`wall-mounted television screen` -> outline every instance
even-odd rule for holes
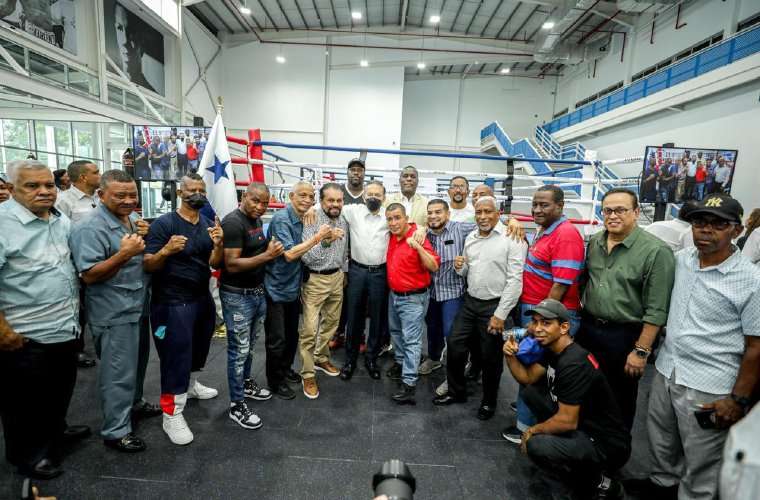
[[[142,180],[177,180],[189,172],[196,172],[204,151],[210,130],[208,127],[179,126],[134,126],[132,136],[135,178]]]
[[[718,193],[730,194],[738,150],[677,147],[646,146],[643,169],[640,186],[640,201],[646,203],[662,202],[667,203],[680,203],[690,200],[700,201],[709,194]]]

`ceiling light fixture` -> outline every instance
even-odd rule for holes
[[[440,22],[441,18],[439,15],[431,15],[429,19],[429,22],[432,24],[437,24]]]
[[[285,57],[281,55],[277,55],[276,58],[276,62],[281,63],[279,64],[283,64],[286,62],[286,58]]]
[[[248,8],[245,1],[244,0],[242,4],[239,8],[239,10],[242,14],[246,15],[250,15],[252,12],[250,8]]]
[[[420,69],[425,69],[426,67],[426,66],[425,62],[421,61],[417,63],[417,68]]]
[[[506,67],[504,68],[502,68],[500,72],[502,73],[500,74],[506,74],[510,73],[510,68]]]
[[[547,21],[542,24],[542,29],[547,30],[551,30],[553,27],[554,29],[555,24],[553,21]]]
[[[369,65],[369,64],[368,60],[364,59],[363,58],[360,62],[360,66],[363,67],[368,67]]]
[[[350,13],[353,20],[361,20],[362,18],[362,13],[358,11],[354,11]]]

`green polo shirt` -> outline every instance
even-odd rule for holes
[[[587,278],[582,297],[584,311],[596,318],[617,322],[643,322],[660,326],[666,324],[671,292],[674,284],[675,266],[674,256],[671,250],[663,241],[637,227],[627,238],[613,248],[611,253],[607,253],[607,230],[600,232],[592,236],[589,242],[586,260],[586,268]]]

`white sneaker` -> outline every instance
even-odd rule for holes
[[[231,403],[229,411],[229,417],[241,426],[247,429],[258,429],[263,425],[261,419],[254,413],[250,410],[245,402],[240,402],[236,403]]]
[[[163,429],[171,441],[173,443],[177,445],[187,445],[193,441],[194,437],[185,420],[182,413],[172,416],[165,413],[163,415]]]
[[[218,391],[212,388],[206,387],[196,380],[190,386],[187,392],[187,397],[202,400],[211,399],[218,396]]]
[[[445,396],[448,392],[448,385],[447,380],[443,380],[445,381],[437,387],[435,391],[436,395],[441,396]]]

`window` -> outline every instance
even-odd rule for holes
[[[66,66],[42,55],[29,51],[29,69],[31,74],[42,77],[49,83],[60,86],[66,86]]]
[[[553,118],[557,118],[567,113],[568,113],[569,109],[567,108],[564,109],[558,112],[553,115]]]
[[[2,119],[0,122],[0,163],[0,171],[5,171],[5,165],[11,161],[26,158],[31,148],[29,130],[29,121],[25,120],[20,120]]]
[[[108,96],[108,100],[109,104],[116,107],[123,108],[124,106],[124,90],[119,87],[113,85],[109,83],[107,86]]]
[[[760,12],[755,14],[738,23],[737,27],[737,31],[741,31],[755,25],[760,24]]]
[[[98,140],[97,128],[95,123],[79,122],[72,122],[73,143],[77,159],[93,159],[100,156],[100,150]]]
[[[38,151],[37,155],[37,159],[45,163],[53,170],[66,167],[73,159],[72,143],[70,122],[44,121],[35,121],[35,137]]]

